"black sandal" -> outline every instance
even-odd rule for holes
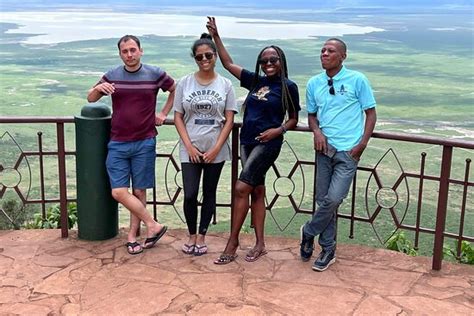
[[[126,243],[127,251],[130,255],[135,255],[143,252],[143,247],[136,241],[132,242],[128,242]],[[139,249],[137,250],[133,250],[137,247],[139,247]]]
[[[143,246],[144,249],[149,249],[153,247],[158,241],[166,232],[167,230],[167,226],[163,226],[159,233],[157,233],[152,237],[148,238],[147,237]]]

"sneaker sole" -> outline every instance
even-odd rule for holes
[[[336,260],[335,256],[325,267],[318,267],[313,265],[312,268],[312,270],[320,272],[324,271],[329,268],[329,266],[333,264],[333,262],[334,264]]]

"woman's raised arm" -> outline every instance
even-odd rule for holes
[[[239,65],[233,63],[233,61],[231,57],[227,51],[219,35],[217,28],[215,17],[208,17],[208,21],[206,26],[216,45],[218,54],[221,62],[225,69],[229,71],[235,77],[240,80],[241,74],[243,68]]]

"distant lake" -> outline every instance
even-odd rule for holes
[[[103,73],[120,62],[116,52],[116,40],[125,34],[133,34],[144,38],[145,50],[144,62],[162,66],[169,73],[178,78],[193,70],[196,65],[189,55],[189,46],[206,28],[207,15],[216,16],[220,32],[235,61],[248,69],[255,67],[255,57],[261,48],[268,45],[278,45],[285,49],[292,80],[298,84],[303,109],[306,81],[321,70],[318,57],[321,44],[329,37],[341,37],[348,45],[348,57],[345,63],[348,67],[363,72],[370,80],[376,95],[379,119],[378,128],[390,131],[416,133],[426,135],[473,139],[474,123],[472,114],[474,105],[474,29],[472,5],[439,7],[430,5],[414,7],[410,5],[358,6],[358,1],[347,3],[323,1],[302,3],[296,7],[293,2],[286,2],[286,7],[272,7],[275,1],[250,3],[246,6],[225,0],[215,1],[229,5],[210,5],[208,0],[181,5],[182,0],[172,0],[174,7],[164,7],[161,1],[129,3],[122,0],[105,0],[93,8],[84,0],[79,0],[66,4],[67,0],[30,1],[0,0],[2,9],[0,16],[0,93],[3,97],[0,106],[0,115],[68,115],[79,112],[85,101],[85,93]],[[243,98],[247,93],[235,83],[238,96]],[[217,70],[226,73],[219,62]]]
[[[167,14],[146,14],[111,12],[59,11],[32,11],[30,12],[2,12],[0,22],[4,22],[17,24],[19,28],[7,30],[6,34],[29,34],[27,38],[23,39],[21,43],[32,44],[48,44],[108,38],[118,38],[125,34],[169,36],[196,36],[206,31],[205,25],[207,20],[206,16]],[[274,39],[301,39],[322,36],[332,36],[357,35],[384,31],[383,28],[343,23],[317,22],[243,18],[224,16],[218,16],[217,21],[220,33],[227,38],[267,40]]]

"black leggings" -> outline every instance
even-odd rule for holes
[[[221,172],[225,162],[207,164],[205,163],[181,163],[184,195],[184,213],[190,235],[196,234],[198,197],[199,187],[202,170],[203,172],[203,194],[199,230],[199,234],[205,235],[216,208],[216,191]]]

